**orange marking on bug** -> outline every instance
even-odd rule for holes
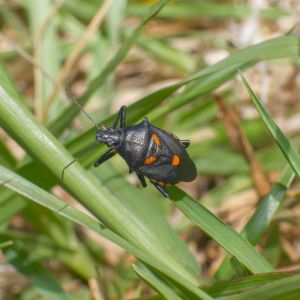
[[[152,134],[152,138],[154,142],[157,146],[160,146],[160,141],[157,135],[156,134]]]
[[[179,156],[175,155],[174,155],[172,159],[172,165],[174,166],[178,166],[180,162],[180,160]]]
[[[144,162],[145,165],[150,165],[156,161],[156,157],[152,156],[151,156],[147,158],[146,158]]]

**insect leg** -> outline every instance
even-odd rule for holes
[[[136,173],[139,180],[141,184],[144,188],[147,187],[147,186],[144,175],[140,174],[141,173]]]
[[[61,175],[61,179],[63,182],[64,178],[64,174],[65,170],[78,160],[79,158],[78,157],[76,158],[66,165],[63,169]]]
[[[159,183],[151,182],[164,197],[168,198],[168,193],[165,187],[161,185],[157,184]]]
[[[115,149],[110,149],[106,152],[99,158],[94,162],[94,167],[97,167],[104,162],[112,157],[117,153]]]
[[[73,160],[64,167],[62,171],[61,178],[63,182],[64,174],[65,170],[78,160],[79,160],[83,157],[90,153],[91,152],[97,147],[98,147],[98,144],[94,144],[89,148],[87,149],[83,152],[77,156],[76,156],[74,160]]]
[[[113,129],[116,129],[118,123],[120,120],[120,128],[124,128],[125,127],[126,113],[126,106],[122,106],[120,109],[116,118],[113,125]]]
[[[182,145],[183,143],[184,148],[185,148],[189,147],[190,143],[190,140],[181,140]]]

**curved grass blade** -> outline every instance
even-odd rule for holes
[[[168,107],[159,110],[155,115],[155,117],[162,117],[166,114],[196,99],[200,96],[211,91],[233,77],[238,70],[233,67],[236,66],[241,65],[241,70],[246,69],[261,61],[265,61],[275,59],[289,57],[298,57],[300,54],[300,37],[295,35],[288,36],[283,36],[274,38],[254,45],[238,51],[232,54],[213,65],[207,67],[195,73],[187,79],[191,81],[198,78],[201,76],[202,80],[177,96],[173,97]],[[230,68],[232,68],[232,72],[230,72]]]
[[[137,246],[127,241],[110,229],[94,218],[90,217],[78,210],[67,204],[53,195],[45,191],[27,180],[4,167],[0,165],[0,178],[1,182],[5,182],[5,186],[11,189],[29,199],[59,214],[64,217],[85,227],[92,230],[113,242],[138,258],[145,263],[164,275],[169,278],[179,286],[193,294],[195,298],[193,299],[212,299],[205,293],[197,288],[195,280],[187,280],[183,275],[179,269],[174,269],[169,267],[167,262],[158,260],[154,258],[145,251],[140,250]]]
[[[170,198],[176,206],[179,209],[195,224],[210,236],[229,253],[234,256],[253,273],[269,272],[273,270],[272,266],[257,252],[253,246],[240,235],[214,215],[207,209],[182,191],[175,187],[173,187],[169,189],[170,191]]]
[[[279,181],[273,185],[271,190],[260,202],[255,212],[245,226],[241,233],[254,247],[258,243],[266,231],[270,224],[281,203],[295,176],[289,165],[287,165]],[[232,256],[227,254],[217,272],[214,274],[214,278],[219,280],[224,279],[230,278],[232,274],[232,269],[230,263]]]
[[[259,99],[251,88],[249,84],[241,72],[240,74],[244,84],[249,94],[259,113],[264,122],[280,149],[282,153],[288,162],[298,178],[300,180],[300,168],[299,166],[300,162],[300,158],[286,137],[280,129],[273,120],[264,107]]]

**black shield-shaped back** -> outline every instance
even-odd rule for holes
[[[129,126],[124,129],[124,137],[122,143],[118,149],[119,154],[124,158],[131,170],[146,176],[150,179],[161,182],[173,184],[182,181],[192,181],[197,176],[195,166],[185,149],[180,140],[173,135],[150,124],[146,117],[143,122],[137,125]]]
[[[150,165],[145,165],[140,167],[139,171],[149,178],[157,181],[174,184],[183,181],[189,182],[195,179],[197,175],[196,168],[194,164],[181,142],[177,137],[172,134],[154,126],[150,124],[150,131],[152,135],[156,135],[160,141],[159,145],[152,141],[149,146],[148,151],[147,157],[157,157],[154,163]],[[174,157],[178,160],[174,164]]]

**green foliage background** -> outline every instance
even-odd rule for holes
[[[98,123],[111,124],[115,116],[112,109],[120,103],[115,100],[122,97],[120,70],[143,73],[125,66],[137,60],[150,59],[163,69],[171,69],[174,74],[173,83],[143,92],[141,97],[128,104],[127,123],[132,125],[147,115],[152,123],[193,141],[189,151],[202,177],[222,178],[222,183],[206,190],[202,201],[196,198],[198,183],[194,184],[190,194],[177,187],[170,187],[170,200],[165,200],[150,186],[145,190],[128,183],[126,165],[118,158],[104,164],[96,170],[90,167],[93,161],[105,151],[105,147],[100,145],[66,170],[63,182],[61,176],[63,168],[81,153],[85,153],[94,144],[95,130],[74,102],[66,102],[63,86],[52,103],[49,98],[61,73],[61,69],[97,11],[109,2],[74,0],[61,1],[35,0],[0,5],[1,25],[3,30],[2,43],[8,47],[0,53],[0,124],[4,133],[15,141],[26,153],[18,160],[16,154],[4,139],[0,141],[0,220],[1,224],[0,239],[6,265],[13,266],[27,281],[15,298],[20,299],[91,299],[93,293],[105,299],[233,299],[298,299],[300,294],[299,276],[297,272],[276,272],[277,267],[289,265],[280,243],[281,234],[276,216],[295,177],[295,183],[300,178],[299,157],[294,147],[297,142],[297,136],[285,136],[251,85],[251,73],[259,63],[280,64],[297,69],[299,65],[300,37],[293,32],[247,46],[235,49],[213,30],[214,26],[233,18],[239,23],[251,16],[251,7],[243,4],[203,1],[173,1],[162,0],[151,4],[138,1],[115,1],[105,15],[104,23],[79,54],[82,61],[90,57],[93,62],[87,70],[75,65],[63,84],[72,78],[74,90],[84,80],[86,88],[77,99]],[[261,199],[242,231],[238,232],[212,212],[229,197],[253,186],[248,164],[243,157],[229,142],[212,95],[219,93],[229,105],[238,106],[241,96],[235,93],[235,84],[239,84],[258,111],[256,118],[243,118],[241,124],[256,151],[258,159],[267,172],[280,172],[281,177],[273,182],[270,192]],[[209,275],[189,248],[189,242],[178,235],[187,235],[195,228],[208,236],[227,252],[214,275]],[[194,56],[171,44],[172,40],[181,39],[187,41],[196,34],[205,47],[219,48],[227,51],[226,58],[208,66],[201,58],[202,50]],[[113,266],[107,257],[107,249],[91,237],[91,232],[112,242],[137,258],[132,266],[124,253]],[[188,20],[192,23],[203,25],[202,29],[156,36],[150,34],[152,24],[186,24]],[[275,7],[268,7],[260,11],[263,22],[275,22],[285,17],[291,17],[295,12]],[[177,224],[171,226],[166,219],[174,207],[183,214]],[[12,67],[24,60],[33,74],[19,75]],[[57,184],[73,196],[86,210],[79,209],[75,202],[58,189],[53,189]],[[205,129],[213,133],[211,138],[202,140],[197,137]],[[68,283],[81,279],[79,286],[75,291],[66,288]],[[90,290],[92,277],[98,280],[98,292]],[[9,30],[16,33],[17,44],[10,41]],[[30,83],[28,89],[20,89],[20,79]],[[262,241],[260,252],[254,247]],[[23,51],[33,54],[33,58],[28,58]],[[50,267],[55,261],[59,268]],[[24,226],[17,226],[19,218]]]

